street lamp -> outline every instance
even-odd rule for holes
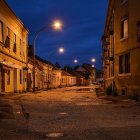
[[[62,30],[63,25],[61,21],[59,20],[55,20],[52,25],[53,29],[56,30]]]
[[[64,48],[59,48],[59,53],[63,53],[64,52]]]
[[[91,62],[96,62],[96,60],[97,59],[93,58],[92,57]]]
[[[75,58],[74,63],[78,63],[78,60],[76,59]]]
[[[49,68],[50,70],[49,64],[49,60],[52,56],[53,55],[55,54],[55,51],[53,50],[48,57],[48,71],[46,72],[48,72],[47,85],[47,90],[49,87],[49,85],[51,81],[51,77],[49,76],[50,74],[50,72]],[[63,49],[62,47],[58,49],[59,54],[60,53],[64,53],[65,49],[64,51],[64,47]]]
[[[92,65],[92,68],[96,67],[94,66],[96,65]]]
[[[35,92],[35,43],[37,38],[40,34],[42,32],[48,28],[48,26],[46,26],[42,28],[37,32],[36,32],[33,42],[33,48],[34,50],[33,55],[34,53],[33,58],[33,92]],[[63,25],[61,21],[57,20],[53,21],[53,22],[52,26],[53,30],[57,31],[61,30]]]

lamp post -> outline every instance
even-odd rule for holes
[[[34,53],[33,58],[33,92],[35,92],[35,79],[36,81],[35,76],[35,44],[37,39],[41,32],[43,32],[46,28],[47,30],[48,26],[46,26],[42,28],[37,32],[36,32],[33,42],[33,48],[34,50],[33,55]],[[57,30],[61,30],[63,25],[62,22],[58,21],[60,20],[55,20],[51,26],[53,29],[59,31]]]
[[[50,70],[49,64],[49,60],[51,57],[55,52],[56,51],[52,51],[48,58],[48,68],[47,73],[48,71],[47,82],[47,90],[49,87],[49,85],[51,81],[50,71],[49,68]],[[65,49],[64,51],[64,48],[59,48],[58,52],[60,53],[64,53]]]

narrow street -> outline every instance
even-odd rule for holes
[[[11,118],[1,119],[0,135],[0,139],[3,140],[19,140],[17,139],[24,140],[37,140],[41,139],[54,140],[100,140],[138,140],[138,137],[140,137],[140,107],[139,103],[132,100],[127,99],[111,100],[103,96],[97,97],[94,87],[69,87],[67,88],[57,89],[53,90],[40,92],[35,94],[30,93],[28,94],[19,94],[14,96],[4,97],[0,98],[9,102],[13,107],[13,114],[15,115],[15,119]]]

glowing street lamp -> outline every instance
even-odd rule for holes
[[[75,58],[74,63],[78,63],[78,60],[76,59]]]
[[[64,53],[64,48],[59,48],[59,53]]]
[[[62,30],[63,25],[61,21],[57,20],[55,20],[52,25],[53,29],[56,30]]]
[[[91,62],[96,62],[96,60],[97,59],[93,58],[92,57]]]
[[[96,67],[94,66],[96,65],[92,65],[92,68]]]
[[[42,28],[37,32],[36,32],[33,42],[34,53],[33,62],[33,92],[35,92],[35,43],[37,39],[41,32],[42,32],[48,28],[48,26],[46,26]],[[62,22],[58,20],[55,20],[51,26],[52,26],[53,30],[58,31],[58,30],[62,30],[62,26],[63,26]],[[62,48],[60,51],[63,52]]]

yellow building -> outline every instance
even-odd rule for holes
[[[117,92],[120,95],[136,96],[140,95],[140,0],[110,0],[109,3],[108,10],[105,27],[104,34],[102,38],[103,42],[103,68],[104,74],[105,88],[111,87],[110,88],[112,89],[113,93]]]
[[[52,75],[51,86],[52,88],[56,88],[60,87],[61,81],[61,75],[62,71],[58,68],[54,66],[52,70]]]
[[[69,78],[69,86],[76,86],[77,82],[76,84],[76,76],[72,75],[70,75]]]
[[[64,87],[72,86],[76,85],[76,76],[73,75],[63,70],[62,69],[61,78],[61,86]]]
[[[19,92],[26,91],[27,83],[27,47],[28,39],[27,41],[28,35],[28,31],[25,27],[21,21],[10,8],[7,3],[3,0],[0,0],[0,92]]]

